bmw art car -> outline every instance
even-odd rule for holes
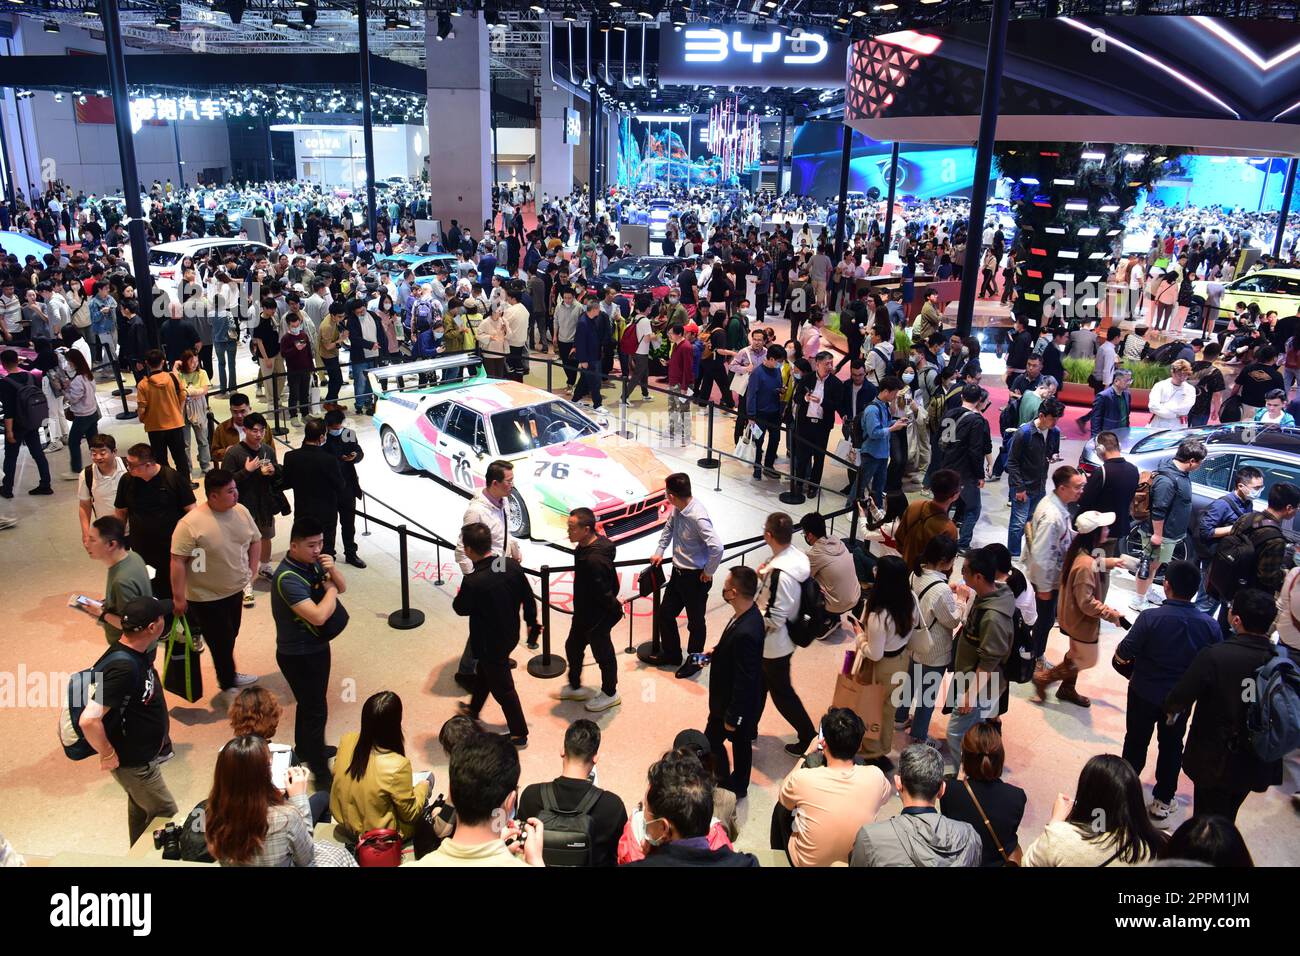
[[[498,458],[514,465],[514,488],[505,505],[512,536],[564,541],[569,511],[588,506],[595,513],[598,531],[616,542],[638,535],[667,521],[665,479],[671,471],[649,449],[609,430],[606,423],[558,396],[527,384],[488,378],[477,355],[465,353],[380,368],[369,373],[377,398],[374,417],[386,463],[397,473],[423,472],[468,497],[485,486],[486,466]],[[401,388],[399,376],[410,379],[440,377],[438,384]]]

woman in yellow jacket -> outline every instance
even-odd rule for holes
[[[337,825],[337,837],[351,844],[370,829],[391,829],[399,831],[404,841],[414,837],[422,820],[431,785],[427,780],[413,785],[412,765],[405,755],[402,728],[402,704],[399,696],[391,691],[382,691],[370,697],[363,707],[360,733],[346,733],[339,742],[329,809]]]

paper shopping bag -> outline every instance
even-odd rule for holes
[[[879,741],[881,736],[883,709],[888,688],[881,684],[861,684],[853,676],[841,673],[836,676],[836,684],[831,706],[849,708],[863,720],[865,727],[864,739]]]

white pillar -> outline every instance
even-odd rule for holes
[[[440,220],[445,231],[453,218],[478,236],[491,213],[491,133],[488,30],[481,16],[466,14],[454,19],[455,36],[439,42],[434,31],[426,32],[427,100],[431,218]]]
[[[573,106],[572,95],[543,78],[539,110],[538,193],[554,198],[568,195],[572,192],[574,176],[574,147],[564,141],[565,111]]]

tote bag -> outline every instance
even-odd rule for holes
[[[203,696],[203,688],[201,664],[201,652],[195,649],[189,625],[184,615],[175,615],[165,649],[162,678],[164,689],[193,704]]]

